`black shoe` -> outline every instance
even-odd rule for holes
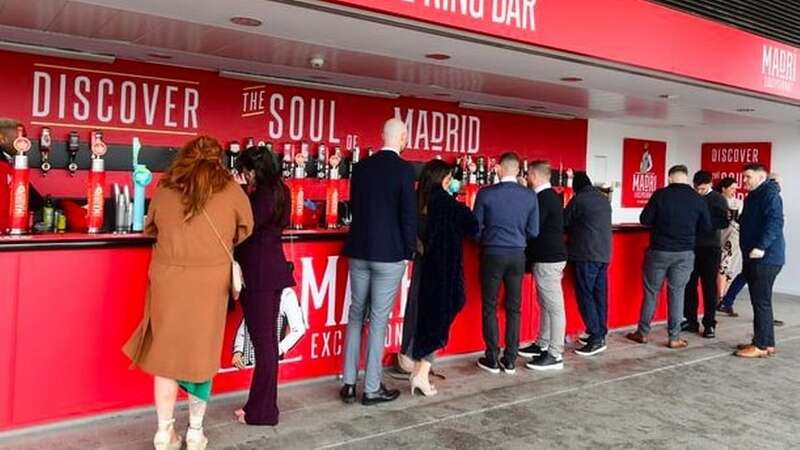
[[[708,326],[710,327],[705,327],[703,332],[702,335],[703,338],[712,339],[716,337],[715,331],[715,327],[713,326]]]
[[[582,356],[591,356],[596,355],[603,352],[607,349],[605,342],[600,342],[598,343],[587,343],[582,347],[575,350],[575,353]]]
[[[525,358],[532,358],[537,357],[546,352],[548,349],[542,349],[535,343],[532,344],[527,346],[523,348],[519,349],[518,354]]]
[[[738,314],[734,312],[733,307],[729,306],[726,306],[720,305],[717,307],[717,311],[726,314],[731,317],[738,317]]]
[[[495,374],[500,374],[500,367],[496,359],[492,359],[485,357],[481,357],[477,362],[478,367],[490,373]]]
[[[364,393],[362,397],[362,404],[366,406],[373,405],[381,403],[390,402],[396,400],[400,395],[400,391],[396,389],[388,389],[381,383],[379,390],[374,393]]]
[[[511,375],[515,374],[516,372],[515,365],[514,361],[511,360],[505,357],[504,357],[500,359],[499,364],[504,373]]]
[[[589,343],[589,341],[591,337],[592,336],[587,333],[582,333],[576,340],[576,341],[579,345],[584,346]]]
[[[556,370],[560,370],[564,368],[563,357],[556,358],[548,352],[545,352],[537,358],[535,358],[526,364],[526,368],[533,370],[545,371]]]
[[[694,323],[690,323],[689,321],[684,320],[681,324],[681,331],[686,332],[698,333],[700,328],[699,324]]]
[[[356,385],[346,384],[340,389],[340,397],[343,402],[347,404],[353,404],[356,400]]]

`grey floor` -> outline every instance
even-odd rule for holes
[[[568,355],[564,372],[544,375],[521,368],[515,376],[486,374],[475,368],[474,357],[461,357],[440,363],[439,368],[448,378],[437,383],[441,395],[430,398],[412,397],[405,391],[401,399],[389,405],[375,407],[343,406],[337,399],[338,382],[331,380],[283,388],[279,393],[282,413],[278,428],[243,427],[232,420],[232,411],[243,402],[243,394],[214,400],[205,426],[213,449],[286,449],[339,448],[371,449],[576,448],[735,449],[800,448],[800,297],[776,297],[776,316],[787,323],[776,329],[778,356],[761,360],[744,360],[730,356],[735,343],[748,341],[751,335],[751,311],[747,300],[738,301],[739,318],[721,317],[717,340],[706,340],[690,334],[690,348],[675,352],[664,347],[664,326],[656,327],[649,345],[637,345],[625,341],[620,332],[610,336],[608,352],[591,359]],[[149,449],[155,422],[154,412],[142,411],[71,426],[0,437],[0,449]],[[185,410],[178,414],[181,430],[187,421]],[[405,390],[408,383],[393,382]]]

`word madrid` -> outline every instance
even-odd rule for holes
[[[793,85],[797,80],[797,53],[793,50],[787,50],[764,44],[762,54],[762,73],[764,76],[764,84],[767,87],[790,91]]]
[[[401,0],[406,3],[416,3],[432,9],[446,13],[457,14],[477,20],[485,20],[488,15],[493,23],[531,31],[535,31],[535,14],[536,0],[417,0]],[[492,4],[490,9],[486,7],[488,3]]]

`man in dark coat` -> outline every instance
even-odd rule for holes
[[[744,207],[740,220],[740,245],[743,257],[743,269],[749,288],[754,314],[754,335],[752,343],[739,346],[735,355],[747,358],[758,358],[772,355],[775,351],[774,329],[772,305],[772,296],[774,281],[785,263],[785,241],[783,231],[784,223],[783,206],[778,183],[767,179],[769,173],[764,166],[759,164],[750,164],[744,170],[744,181],[750,191],[744,203]]]
[[[707,171],[699,171],[694,175],[693,182],[695,189],[703,198],[708,208],[711,220],[712,229],[705,233],[698,233],[694,250],[695,256],[694,269],[685,290],[684,314],[685,320],[682,325],[682,331],[693,332],[699,332],[698,309],[699,302],[698,293],[698,281],[701,281],[704,304],[704,314],[702,322],[704,328],[702,336],[706,338],[714,338],[716,325],[715,315],[719,294],[717,279],[720,272],[721,256],[721,230],[727,228],[729,224],[727,200],[718,192],[712,189],[712,174]]]
[[[576,294],[580,311],[589,336],[582,347],[575,350],[577,354],[584,356],[593,356],[606,350],[606,336],[608,332],[607,315],[608,266],[611,258],[612,230],[612,209],[608,198],[592,185],[589,178],[585,172],[576,172],[573,183],[576,194],[564,210],[564,223],[568,238],[568,255],[574,269]]]

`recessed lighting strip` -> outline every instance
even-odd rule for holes
[[[116,59],[114,55],[100,54],[68,49],[64,49],[9,41],[0,41],[0,50],[12,51],[47,56],[59,57],[87,61],[105,63],[114,63]]]
[[[400,94],[392,92],[356,87],[340,85],[331,83],[316,82],[298,79],[261,75],[229,70],[221,70],[219,75],[224,78],[252,81],[297,87],[360,95],[394,99],[399,98]]]
[[[538,110],[529,110],[516,108],[507,106],[476,103],[464,102],[459,103],[459,107],[467,109],[518,114],[540,117],[568,120],[575,119],[575,115],[568,113],[550,112]]]

